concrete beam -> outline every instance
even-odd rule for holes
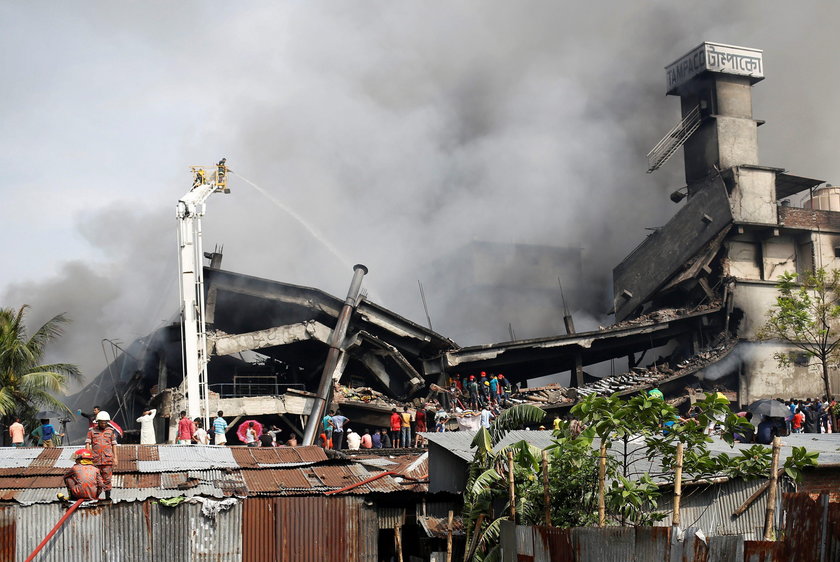
[[[301,341],[314,340],[327,343],[331,332],[330,328],[316,321],[309,321],[300,323],[275,327],[263,330],[233,335],[222,335],[218,336],[208,335],[208,341],[211,348],[211,354],[219,356],[232,354],[247,350],[257,350]]]

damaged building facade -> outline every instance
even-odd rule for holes
[[[763,123],[753,117],[751,88],[765,77],[762,51],[705,42],[666,68],[667,94],[681,98],[681,121],[649,155],[652,172],[682,148],[687,184],[671,194],[674,201],[686,201],[666,225],[654,231],[613,270],[615,325],[577,333],[569,313],[557,306],[554,326],[565,326],[565,333],[533,338],[506,341],[462,347],[446,337],[361,297],[354,307],[345,336],[338,345],[339,361],[331,374],[334,385],[331,399],[358,427],[384,427],[393,407],[411,406],[436,395],[431,385],[445,386],[450,378],[483,371],[501,373],[522,387],[536,377],[569,372],[569,388],[528,389],[516,398],[548,408],[566,408],[588,393],[630,393],[657,386],[668,396],[689,396],[688,390],[727,390],[740,405],[765,397],[823,395],[820,370],[797,357],[788,368],[778,366],[774,353],[791,351],[781,343],[758,343],[757,333],[777,295],[776,285],[782,273],[840,267],[840,189],[758,163],[758,127]],[[312,407],[344,301],[320,290],[221,270],[221,254],[213,253],[204,271],[208,353],[208,411],[223,410],[227,418],[270,416],[291,432],[301,433]],[[98,378],[70,402],[72,407],[86,409],[99,403],[130,428],[145,407],[159,408],[158,441],[172,440],[178,412],[186,407],[179,326],[175,323],[126,348]],[[528,248],[517,248],[510,264],[571,262],[567,277],[582,270],[580,251]],[[499,261],[478,258],[499,255],[499,247],[482,247],[468,263],[480,281]],[[627,370],[601,379],[588,375],[589,366],[617,359],[627,360]],[[562,271],[533,286],[546,295]],[[499,285],[500,272],[493,271],[493,283]],[[840,380],[835,373],[831,384],[836,388]]]
[[[686,196],[686,203],[667,224],[650,235],[614,269],[614,309],[618,323],[661,307],[721,302],[721,327],[739,340],[731,370],[738,370],[738,400],[743,404],[760,398],[821,396],[825,393],[820,368],[797,356],[790,367],[780,367],[773,354],[794,352],[793,348],[780,343],[755,343],[778,293],[775,287],[783,274],[840,267],[840,207],[836,189],[820,180],[788,174],[784,169],[759,165],[757,129],[763,122],[753,117],[751,88],[764,77],[762,51],[706,42],[666,68],[669,95],[680,96],[682,121],[649,155],[652,172],[682,145],[687,185],[671,195],[675,202]],[[833,372],[832,389],[840,382]]]

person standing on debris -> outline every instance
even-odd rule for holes
[[[435,413],[434,421],[435,419],[435,432],[445,432],[445,426],[448,419],[448,415],[445,410],[441,409]]]
[[[322,426],[323,432],[326,436],[325,443],[330,443],[323,448],[332,448],[332,444],[334,429],[332,418],[331,414],[326,414],[322,420]]]
[[[156,409],[150,409],[143,412],[143,415],[137,418],[136,422],[140,423],[141,428],[140,433],[140,444],[155,444],[156,442],[153,421],[156,414]]]
[[[192,444],[193,437],[195,430],[195,423],[187,417],[187,412],[183,410],[180,413],[180,418],[178,422],[178,444]]]
[[[412,442],[411,439],[411,413],[410,415],[407,405],[400,416],[401,445],[403,447],[410,447]]]
[[[36,439],[36,446],[40,446],[46,448],[54,448],[55,446],[53,439],[57,435],[54,426],[50,423],[49,419],[41,419],[41,425],[31,432],[31,436]]]
[[[350,420],[346,417],[342,415],[335,409],[332,413],[331,417],[333,425],[333,444],[335,449],[339,450],[343,448],[344,431],[344,427]]]
[[[416,411],[415,418],[415,441],[414,446],[418,448],[423,437],[419,434],[427,431],[427,417],[426,404],[424,404]]]
[[[377,430],[373,434],[371,438],[372,448],[378,449],[382,449],[382,443],[381,432]]]
[[[401,418],[396,408],[392,408],[392,413],[390,419],[391,441],[394,448],[399,447],[401,426]]]
[[[380,437],[382,448],[392,448],[392,442],[387,430],[383,427],[380,432]]]
[[[505,378],[503,374],[500,372],[497,376],[499,381],[498,386],[500,397],[500,404],[502,400],[507,401],[510,399],[510,394],[511,384],[509,380]]]
[[[494,405],[497,401],[498,391],[498,380],[496,376],[492,374],[489,382],[490,394],[490,403]]]
[[[101,474],[106,499],[110,499],[113,467],[118,461],[116,431],[108,425],[110,417],[106,411],[100,411],[96,417],[97,426],[89,429],[86,440],[86,448],[91,451],[93,463],[99,470]]]
[[[94,464],[93,455],[88,449],[81,449],[74,452],[76,463],[64,474],[64,482],[69,494],[69,499],[90,499],[94,500],[99,498],[105,487],[101,472]]]
[[[470,375],[469,380],[468,386],[469,398],[469,407],[472,409],[476,409],[479,405],[479,395],[478,384],[475,379],[475,375]]]
[[[289,440],[287,442],[287,446],[292,447],[296,447],[298,446],[297,437],[294,433],[292,433]]]
[[[214,444],[217,445],[226,445],[226,433],[228,426],[227,422],[223,419],[223,411],[217,411],[217,416],[213,422]]]
[[[12,442],[12,447],[21,447],[24,445],[24,441],[25,429],[21,422],[21,417],[16,417],[14,423],[9,426],[9,434],[11,438]]]
[[[484,406],[481,411],[480,416],[480,422],[482,427],[489,430],[491,426],[491,420],[495,417],[492,413],[487,406]]]
[[[556,431],[560,429],[561,424],[561,420],[559,415],[555,415],[555,416],[552,422],[552,426],[554,431]]]
[[[366,429],[364,434],[361,437],[361,448],[368,449],[373,448],[373,444],[369,429]]]
[[[194,424],[195,430],[192,439],[195,444],[204,445],[209,445],[209,436],[206,431],[203,427],[203,421],[201,418],[197,418],[194,420]]]

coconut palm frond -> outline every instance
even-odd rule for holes
[[[506,410],[496,417],[491,426],[491,436],[493,445],[498,443],[509,430],[520,429],[532,425],[537,425],[542,422],[546,415],[545,411],[540,407],[528,404],[518,404]]]

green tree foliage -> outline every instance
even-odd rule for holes
[[[840,365],[840,331],[837,326],[840,319],[840,270],[835,269],[830,271],[821,268],[801,275],[788,272],[782,275],[777,286],[779,293],[764,325],[758,335],[760,339],[781,341],[790,345],[817,362],[821,366],[825,396],[833,395],[829,373],[830,368]],[[789,353],[777,353],[775,357],[782,367],[792,362]]]
[[[541,408],[530,405],[517,405],[503,412],[493,423],[490,431],[484,428],[479,429],[471,444],[476,450],[474,459],[469,467],[469,475],[464,497],[463,519],[467,535],[465,560],[494,560],[498,558],[498,547],[500,524],[507,516],[509,508],[508,468],[507,451],[514,452],[514,482],[522,482],[533,476],[540,461],[541,450],[523,441],[512,444],[498,451],[492,451],[508,431],[541,423],[546,414]],[[523,497],[519,496],[515,498],[518,514],[527,509]]]
[[[81,378],[78,366],[64,363],[41,364],[47,345],[62,335],[64,326],[68,321],[64,314],[55,316],[29,336],[23,322],[28,306],[24,305],[20,309],[0,308],[0,415],[8,422],[17,415],[30,422],[26,425],[31,428],[37,411],[45,408],[69,413],[69,409],[55,395],[66,391],[67,382]]]

